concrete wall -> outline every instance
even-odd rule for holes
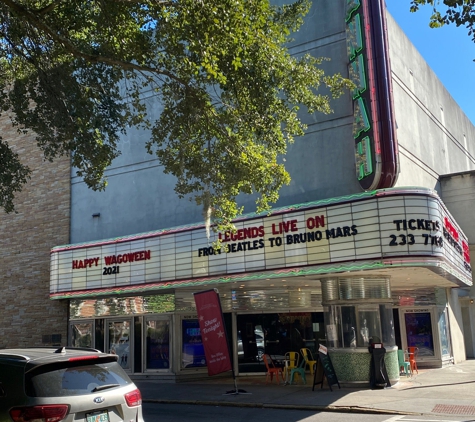
[[[388,30],[395,110],[401,167],[397,186],[418,186],[438,188],[437,182],[440,175],[475,168],[475,129],[392,18],[388,15]],[[108,171],[109,185],[105,192],[91,192],[76,176],[72,176],[72,207],[71,242],[76,243],[143,232],[202,221],[202,211],[190,201],[178,199],[174,192],[175,179],[163,173],[153,156],[146,154],[144,146],[149,136],[147,132],[131,130],[121,138],[120,147],[123,153]],[[327,116],[318,113],[301,115],[308,126],[307,134],[289,146],[286,164],[292,178],[291,185],[283,188],[277,207],[354,193],[362,191],[355,177],[354,143],[352,133],[353,110],[349,93],[332,102],[334,113]],[[303,27],[295,36],[290,48],[294,55],[307,53],[332,59],[323,66],[328,73],[338,72],[347,77],[347,58],[344,13],[346,4],[344,0],[315,0]],[[246,213],[255,210],[252,197],[239,197]],[[147,98],[151,112],[159,114],[160,106],[150,94]],[[92,218],[93,213],[101,213],[99,218]]]
[[[473,312],[473,306],[464,306],[462,305],[461,309],[462,315],[463,327],[464,341],[466,356],[468,358],[475,358],[474,340],[475,328],[471,323],[474,317]]]
[[[475,257],[475,222],[473,217],[475,208],[475,172],[465,172],[444,176],[440,178],[440,195],[452,215],[467,236],[470,244],[470,257]],[[464,342],[466,349],[467,357],[471,358],[475,357],[475,325],[471,323],[475,317],[475,303],[470,303],[470,299],[475,299],[475,288],[473,285],[468,292],[463,292],[467,295],[459,299],[462,305],[463,319],[463,330]],[[471,263],[473,274],[474,263]]]
[[[107,172],[109,184],[105,192],[91,192],[73,173],[72,180],[72,209],[71,242],[76,243],[96,239],[107,238],[171,227],[202,221],[202,210],[186,199],[179,200],[174,192],[175,177],[164,175],[153,156],[146,154],[144,146],[150,134],[131,129],[121,140],[120,148],[123,153]],[[290,186],[283,188],[278,206],[349,194],[361,190],[355,176],[354,150],[352,134],[352,108],[350,96],[347,92],[343,97],[332,102],[334,113],[328,116],[318,113],[304,115],[304,120],[308,125],[308,133],[289,147],[286,163],[292,178]],[[345,0],[330,1],[316,0],[301,31],[294,35],[295,40],[290,47],[293,54],[310,53],[320,57],[328,57],[332,60],[323,66],[328,74],[338,72],[347,77],[346,40],[344,14]],[[255,208],[253,197],[240,197],[240,203],[245,206],[245,212],[253,212]],[[159,114],[160,107],[150,94],[147,99],[151,112]],[[92,214],[98,212],[102,215],[93,219]]]
[[[463,229],[471,244],[475,244],[475,221],[474,217],[475,203],[475,172],[470,172],[458,173],[441,177],[440,182],[439,193],[444,202],[449,209],[452,215],[457,222]]]
[[[7,214],[0,210],[0,336],[0,347],[42,346],[51,344],[51,334],[61,334],[61,345],[67,345],[67,301],[51,301],[49,297],[50,249],[56,245],[69,243],[70,171],[70,163],[67,157],[56,160],[54,164],[45,161],[32,136],[19,135],[16,128],[11,127],[9,117],[0,115],[0,134],[20,156],[22,162],[30,167],[33,171],[31,180],[15,199],[16,213]]]
[[[445,174],[475,169],[475,128],[453,99],[437,77],[391,16],[387,13],[389,47],[394,99],[395,113],[401,170],[397,184],[399,186],[422,186],[437,189],[438,176]]]

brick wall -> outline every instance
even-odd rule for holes
[[[70,201],[70,157],[62,157],[51,163],[45,160],[35,141],[34,136],[19,134],[16,128],[12,127],[8,116],[2,115],[0,119],[0,135],[19,154],[21,161],[32,169],[32,178],[15,200],[16,213],[6,214],[1,208],[0,213],[0,347],[16,347],[50,345],[52,340],[57,340],[57,334],[61,334],[61,345],[67,345],[67,301],[49,300],[49,291],[50,249],[54,246],[69,243]]]

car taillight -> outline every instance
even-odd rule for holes
[[[22,407],[14,408],[10,410],[10,416],[14,422],[58,422],[63,420],[67,414],[69,409],[68,405],[59,404],[57,405],[46,405],[40,406]]]
[[[84,356],[78,356],[69,358],[68,361],[72,362],[77,361],[89,360],[94,359],[98,359],[99,357],[100,356],[92,355],[88,355]]]
[[[127,404],[129,407],[140,406],[142,403],[142,399],[140,391],[137,389],[128,393],[124,395]]]

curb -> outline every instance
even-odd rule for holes
[[[279,404],[257,403],[240,403],[224,401],[187,400],[155,399],[143,399],[142,403],[167,404],[194,405],[211,406],[236,407],[251,408],[280,409],[305,410],[324,412],[355,413],[362,414],[402,415],[421,416],[425,414],[418,412],[397,411],[355,406],[336,406],[330,405],[326,406],[310,405],[297,405]]]

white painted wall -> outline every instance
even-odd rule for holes
[[[454,362],[456,364],[466,360],[466,355],[463,334],[463,321],[458,292],[457,289],[449,289],[447,294],[449,315],[450,332]]]

